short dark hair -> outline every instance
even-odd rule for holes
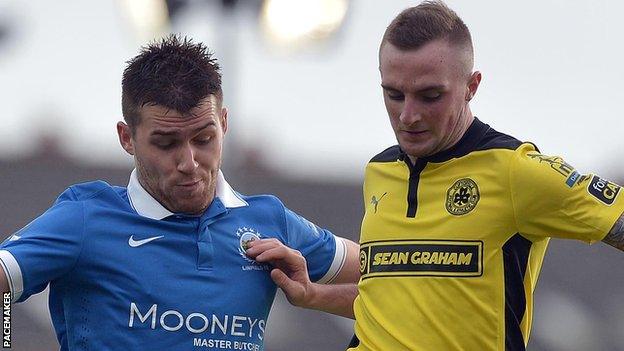
[[[142,107],[149,104],[160,105],[184,114],[188,112],[199,104],[201,100],[210,95],[215,95],[220,103],[222,99],[221,79],[220,68],[216,60],[206,46],[201,43],[194,43],[191,39],[172,34],[162,39],[149,44],[141,48],[141,52],[135,57],[128,61],[122,77],[122,112],[124,119],[133,131],[140,122],[139,112]]]
[[[429,42],[439,39],[446,39],[452,44],[463,45],[467,46],[472,52],[472,41],[470,33],[466,25],[460,17],[442,1],[425,1],[418,5],[404,10],[390,23],[383,36],[382,44],[388,42],[399,49],[404,50],[408,50],[417,49]]]

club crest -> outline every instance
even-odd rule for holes
[[[476,182],[469,178],[464,178],[455,182],[447,191],[446,204],[446,208],[449,213],[456,216],[464,215],[472,211],[476,206],[480,198],[479,190]]]
[[[246,261],[251,262],[256,262],[250,258],[246,255],[246,251],[249,247],[248,244],[253,241],[258,240],[262,237],[257,230],[247,227],[237,228],[236,234],[239,239],[239,245],[238,249],[239,253]]]

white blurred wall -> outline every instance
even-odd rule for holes
[[[363,0],[352,1],[345,24],[336,39],[326,45],[287,55],[282,52],[272,52],[258,31],[255,14],[248,10],[239,11],[235,17],[223,19],[216,1],[207,5],[195,0],[193,9],[182,13],[174,31],[183,32],[205,42],[214,49],[224,68],[225,99],[230,108],[232,148],[252,149],[274,168],[301,176],[360,180],[366,160],[394,142],[382,102],[377,67],[377,44],[387,24],[402,9],[418,2],[397,0],[387,1]],[[618,177],[623,173],[617,162],[622,156],[620,103],[624,98],[620,83],[624,78],[624,48],[619,43],[624,32],[624,23],[618,16],[624,9],[624,2],[605,0],[590,1],[530,0],[520,2],[468,1],[448,1],[464,19],[472,31],[476,52],[476,69],[483,71],[484,80],[473,104],[475,114],[499,130],[537,143],[545,153],[564,155],[569,162],[582,170],[594,170],[607,177]],[[120,97],[120,77],[126,60],[136,54],[141,43],[133,33],[119,1],[90,1],[0,0],[0,13],[15,23],[14,36],[0,50],[0,94],[3,110],[3,126],[0,130],[0,155],[18,155],[27,153],[36,146],[31,139],[41,131],[61,135],[63,147],[72,155],[91,162],[129,162],[121,151],[114,132],[114,123],[121,118]]]

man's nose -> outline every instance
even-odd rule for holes
[[[196,150],[189,144],[187,144],[180,149],[177,162],[177,170],[184,173],[192,173],[199,165],[195,158],[196,154]]]
[[[404,101],[403,108],[399,117],[400,123],[406,126],[409,126],[421,120],[422,117],[418,102],[414,98],[406,96]]]

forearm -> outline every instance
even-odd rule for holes
[[[328,285],[312,283],[310,297],[305,304],[300,306],[305,308],[317,310],[345,317],[354,319],[353,303],[358,294],[357,284],[338,284]]]
[[[8,274],[5,270],[5,265],[4,261],[0,263],[0,293],[3,293],[10,292],[10,288],[8,278]]]
[[[616,222],[610,231],[605,237],[602,241],[620,250],[624,251],[624,214],[622,214]]]
[[[322,311],[354,319],[353,303],[358,293],[356,282],[359,278],[359,271],[356,271],[352,262],[355,250],[347,248],[347,262],[341,271],[339,281],[348,281],[352,283],[324,285],[310,282],[305,259],[300,252],[287,247],[275,239],[260,239],[249,243],[249,247],[246,252],[248,256],[259,262],[270,262],[274,267],[271,272],[271,278],[284,293],[289,302],[295,306]]]

